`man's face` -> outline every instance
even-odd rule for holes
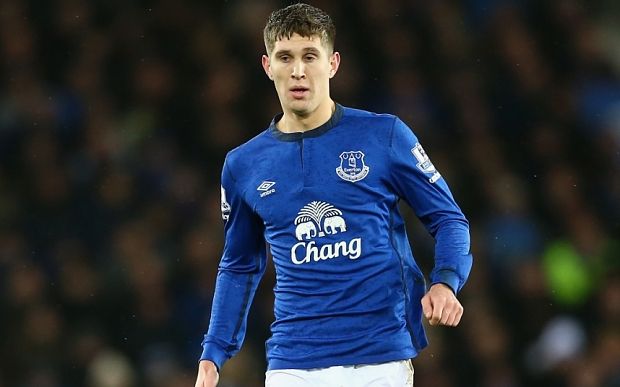
[[[263,67],[269,78],[273,80],[284,112],[292,113],[302,116],[307,116],[314,112],[321,105],[330,101],[329,88],[329,81],[336,73],[340,61],[339,52],[331,53],[322,43],[320,37],[316,36],[310,37],[303,37],[297,34],[293,34],[290,39],[286,38],[276,41],[273,49],[269,56],[263,54],[262,61]]]

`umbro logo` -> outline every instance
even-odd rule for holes
[[[258,191],[261,191],[260,197],[264,197],[271,194],[275,192],[275,188],[271,188],[277,183],[270,181],[265,180],[257,188]]]

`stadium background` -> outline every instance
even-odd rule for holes
[[[168,0],[152,1],[0,1],[0,387],[111,386],[193,386],[202,335],[207,326],[216,268],[222,246],[222,226],[219,210],[219,174],[225,152],[262,131],[279,108],[276,93],[261,69],[262,27],[270,11],[288,3],[277,1],[214,1]],[[509,387],[524,386],[620,387],[620,23],[620,4],[616,1],[482,0],[446,1],[364,0],[335,2],[313,1],[333,15],[338,29],[336,48],[342,53],[342,66],[332,85],[333,95],[340,104],[397,114],[414,128],[470,220],[475,263],[470,281],[460,296],[466,312],[459,329],[431,328],[431,346],[415,361],[417,386]],[[268,270],[254,304],[244,351],[223,368],[221,387],[263,385],[264,343],[271,318],[273,274]],[[427,271],[432,263],[432,241],[408,211],[413,248]]]

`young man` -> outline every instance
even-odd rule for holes
[[[272,13],[263,33],[267,52],[261,59],[265,72],[274,83],[283,110],[265,131],[228,154],[222,172],[222,211],[225,222],[225,247],[219,268],[209,329],[204,339],[196,386],[209,387],[217,385],[219,368],[240,349],[245,335],[248,310],[266,265],[265,240],[269,243],[276,271],[275,320],[271,327],[272,335],[266,344],[268,367],[266,382],[267,387],[316,386],[411,386],[414,372],[410,360],[427,345],[422,323],[422,312],[432,325],[457,326],[464,310],[455,295],[466,282],[472,263],[468,224],[444,181],[409,128],[395,116],[350,109],[335,103],[330,97],[329,81],[337,72],[341,57],[334,49],[335,28],[328,14],[307,4],[295,4]],[[435,263],[427,293],[423,275],[413,257],[397,203],[404,198],[436,240]]]

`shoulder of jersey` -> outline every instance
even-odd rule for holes
[[[344,115],[346,116],[358,118],[368,118],[381,119],[385,119],[389,120],[394,119],[395,116],[392,114],[382,113],[378,113],[365,110],[348,107],[344,107]]]
[[[229,160],[237,159],[243,157],[248,154],[255,155],[259,151],[263,150],[265,146],[269,143],[270,137],[266,134],[269,129],[266,129],[255,136],[249,140],[234,148],[227,153],[226,159]]]
[[[366,127],[378,134],[382,130],[390,130],[392,127],[396,116],[392,114],[382,113],[377,113],[359,109],[345,107],[343,119],[353,121],[349,123],[357,127],[364,127],[356,122],[358,120],[366,122],[370,121],[372,124]]]

